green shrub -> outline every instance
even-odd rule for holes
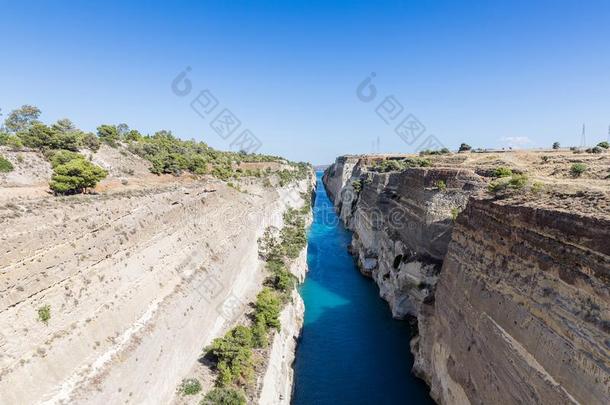
[[[510,168],[502,167],[498,167],[500,168],[496,168],[493,173],[493,177],[500,177],[498,178],[504,177],[508,177],[512,175],[513,173],[511,169]]]
[[[283,187],[284,186],[289,184],[295,181],[303,180],[307,175],[309,168],[308,164],[300,162],[302,163],[293,164],[293,170],[283,170],[276,172],[279,177],[279,185]]]
[[[447,187],[445,181],[443,180],[439,180],[437,181],[436,181],[435,185],[439,191],[443,192],[446,191]]]
[[[599,143],[598,142],[597,147],[599,147],[605,149],[609,149],[610,147],[610,143],[606,141],[604,141]]]
[[[50,184],[50,188],[56,193],[61,194],[70,194],[82,192],[89,188],[93,188],[100,180],[106,177],[108,173],[100,167],[84,159],[73,159],[66,163],[57,165],[54,169]]]
[[[251,329],[252,331],[252,338],[253,346],[258,348],[262,348],[268,346],[268,329],[265,317],[260,314],[256,314],[254,324]]]
[[[531,191],[535,193],[538,193],[542,191],[544,186],[544,184],[540,182],[534,182],[531,187]]]
[[[9,147],[10,149],[15,150],[21,150],[24,146],[23,142],[21,140],[18,136],[14,135],[10,135],[6,138],[5,143],[5,145]]]
[[[224,388],[220,388],[216,387],[206,394],[204,398],[199,405],[246,405],[247,401],[245,395],[240,391],[230,387]]]
[[[448,154],[450,153],[449,149],[445,148],[443,148],[439,150],[434,150],[426,149],[422,151],[420,151],[420,155],[439,155]]]
[[[38,316],[38,320],[46,324],[48,324],[48,322],[51,318],[51,309],[50,305],[45,305],[37,309]]]
[[[489,184],[488,191],[495,193],[511,189],[516,190],[523,188],[527,184],[528,180],[527,176],[523,174],[514,174],[509,178],[503,177],[496,180]]]
[[[241,380],[247,380],[251,379],[253,370],[252,355],[253,337],[250,328],[241,325],[234,328],[221,338],[216,338],[209,347],[205,349],[207,355],[212,356],[216,363],[219,374],[216,382],[218,386],[223,387]]]
[[[195,378],[190,378],[183,380],[178,388],[178,392],[184,395],[194,395],[200,392],[202,388],[201,383]]]
[[[552,149],[559,149],[560,147],[560,143],[558,142],[554,142],[552,145]]]
[[[604,149],[602,147],[596,146],[595,147],[586,149],[585,153],[592,153],[596,154],[603,153],[604,151]]]
[[[50,147],[54,149],[63,149],[73,151],[78,151],[82,144],[82,140],[84,135],[81,131],[76,131],[64,132],[54,131],[51,141]]]
[[[274,328],[279,330],[281,326],[279,320],[279,316],[281,309],[281,302],[277,294],[271,288],[265,288],[257,295],[257,299],[255,303],[256,313],[256,317],[260,316],[264,319],[265,325],[269,328]]]
[[[294,259],[298,257],[301,251],[307,243],[304,220],[296,209],[290,208],[284,213],[284,221],[285,225],[281,232],[281,247],[284,255],[292,259]]]
[[[51,153],[49,159],[52,167],[54,168],[60,165],[62,165],[74,160],[85,160],[84,156],[78,153],[65,150],[60,150]]]
[[[16,133],[22,144],[30,148],[43,149],[62,149],[76,151],[81,147],[84,134],[78,130],[61,131],[58,126],[49,127],[41,123],[37,122],[31,125],[27,130]]]
[[[451,217],[452,221],[454,221],[456,220],[459,213],[460,212],[458,208],[456,207],[455,207],[451,209]]]
[[[101,145],[101,141],[97,138],[95,134],[91,133],[87,133],[83,135],[82,140],[82,146],[94,152],[98,151]]]
[[[55,131],[43,124],[38,122],[31,125],[26,131],[20,132],[17,134],[21,140],[24,145],[28,147],[40,149],[45,148],[50,148],[53,142],[53,138],[55,135]]]
[[[547,162],[550,160],[550,157],[545,155],[543,156],[541,156],[541,160],[546,163]]]
[[[8,160],[2,156],[0,156],[0,173],[5,173],[10,172],[15,169],[14,168],[13,164]]]
[[[570,169],[570,174],[574,177],[580,177],[582,173],[583,173],[587,170],[587,166],[585,164],[581,163],[573,163]]]
[[[355,180],[351,183],[352,187],[356,193],[358,193],[360,192],[362,188],[362,184],[361,180],[357,179],[359,180]]]
[[[370,170],[381,173],[385,173],[393,171],[403,171],[406,167],[404,161],[392,160],[382,160],[377,162]]]
[[[97,134],[100,141],[107,144],[112,147],[117,147],[120,139],[118,131],[116,125],[108,125],[104,124],[97,128]]]
[[[427,167],[431,166],[431,162],[429,159],[425,158],[407,158],[403,160],[404,165],[407,167]]]
[[[522,174],[513,174],[510,179],[508,184],[510,188],[516,189],[520,189],[524,187],[527,183],[528,182],[528,178],[526,175]]]

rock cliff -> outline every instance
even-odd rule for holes
[[[396,318],[417,317],[417,333],[410,344],[415,357],[414,372],[431,386],[431,396],[440,403],[567,403],[602,404],[610,402],[610,225],[607,180],[592,169],[586,184],[566,177],[560,167],[572,156],[552,157],[557,163],[555,168],[539,167],[540,156],[512,154],[461,154],[448,157],[435,157],[424,163],[407,157],[407,167],[385,171],[378,161],[392,159],[403,162],[406,156],[341,156],[325,173],[323,180],[343,222],[354,232],[351,248],[363,273],[373,277]],[[486,190],[498,165],[511,166],[516,173],[527,173],[531,185],[502,195],[489,194]]]
[[[293,365],[295,358],[297,344],[303,325],[305,308],[303,300],[295,288],[292,292],[290,302],[285,306],[280,315],[281,329],[274,335],[268,356],[268,364],[262,380],[262,386],[259,401],[260,405],[289,405],[291,401],[294,383],[294,372]],[[307,271],[307,247],[305,247],[297,258],[290,264],[290,271],[297,279],[300,284],[304,281]],[[312,171],[308,180],[308,187],[313,200],[315,196],[315,175]],[[306,219],[306,227],[310,226],[313,219],[311,212]]]
[[[271,186],[254,177],[242,179],[233,186],[214,178],[166,177],[149,176],[96,194],[61,197],[15,188],[0,201],[2,259],[0,263],[0,403],[170,403],[176,400],[176,388],[198,362],[203,347],[242,317],[260,290],[266,274],[258,255],[257,240],[269,226],[281,227],[283,211],[294,202],[285,197],[311,191],[310,181],[291,182],[284,187]],[[297,306],[285,316],[287,325],[294,320],[297,326],[301,307]]]

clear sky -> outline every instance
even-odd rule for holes
[[[25,103],[39,106],[45,122],[67,117],[87,131],[103,123],[125,123],[146,133],[168,128],[180,137],[204,140],[215,148],[230,149],[231,138],[224,140],[209,127],[213,116],[200,117],[189,104],[205,88],[218,100],[215,113],[226,107],[241,121],[241,129],[249,129],[263,142],[259,152],[283,155],[294,160],[327,163],[342,153],[412,152],[423,138],[433,134],[442,144],[454,150],[463,141],[475,147],[548,146],[555,140],[565,145],[579,145],[582,123],[586,123],[587,142],[592,143],[607,139],[610,122],[610,1],[316,1],[148,1],[144,2],[86,1],[0,1],[0,108],[5,113]],[[417,142],[405,143],[393,130],[407,114],[413,114],[427,130]],[[188,66],[192,91],[181,97],[172,92],[172,80]],[[376,97],[367,103],[357,97],[357,86],[373,71]],[[378,116],[376,109],[390,95],[403,107],[383,105]]]

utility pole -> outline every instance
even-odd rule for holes
[[[586,139],[585,130],[585,126],[584,122],[582,128],[581,143],[581,147],[586,147]]]

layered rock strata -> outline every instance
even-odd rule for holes
[[[449,165],[407,169],[399,172],[375,173],[370,170],[371,157],[339,157],[325,173],[324,182],[344,224],[354,232],[352,246],[362,272],[373,277],[396,317],[416,316],[418,332],[410,344],[415,357],[414,372],[431,386],[431,396],[438,402],[448,404],[489,403],[563,403],[604,404],[610,402],[610,225],[607,192],[576,193],[562,199],[556,194],[534,197],[521,195],[500,199],[483,192],[488,180],[476,174],[486,170]]]

